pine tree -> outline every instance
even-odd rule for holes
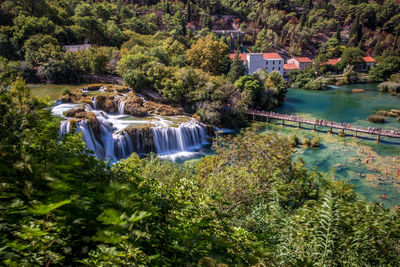
[[[337,41],[338,39],[339,46],[341,42],[341,26],[339,23],[337,26],[336,37]]]
[[[189,23],[191,18],[191,2],[190,0],[187,2],[186,9],[186,22]]]
[[[231,64],[231,69],[228,74],[228,77],[233,84],[236,80],[237,80],[242,76],[246,74],[246,70],[243,64],[243,62],[244,61],[240,60],[239,54],[239,50],[237,50],[233,61]]]
[[[352,26],[350,33],[350,44],[353,46],[358,46],[358,45],[362,38],[362,26],[360,23],[360,16],[361,15],[357,14],[356,18]]]

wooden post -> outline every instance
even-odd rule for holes
[[[269,123],[269,117],[267,115],[266,120],[266,122]]]
[[[345,130],[343,126],[342,130],[342,134],[344,134],[344,130]]]
[[[357,138],[358,131],[356,129],[355,134],[355,138]]]
[[[253,122],[255,120],[255,116],[253,112]]]
[[[314,124],[313,127],[313,131],[316,131],[316,124]]]
[[[285,125],[285,121],[286,120],[282,119],[282,125]]]
[[[298,122],[298,129],[301,129],[301,122]]]
[[[380,140],[380,134],[378,134],[377,141],[379,144]]]

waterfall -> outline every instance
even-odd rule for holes
[[[170,154],[180,152],[188,151],[192,151],[198,149],[203,145],[207,143],[206,138],[206,132],[204,127],[195,121],[191,120],[191,121],[181,124],[178,128],[168,127],[169,128],[157,127],[153,128],[153,132],[154,144],[157,153],[162,154]]]
[[[118,114],[123,115],[125,112],[125,105],[126,101],[119,101],[118,104]]]
[[[118,108],[120,115],[110,115],[101,110],[96,110],[96,102],[93,98],[93,104],[94,110],[89,104],[85,105],[86,111],[95,114],[96,120],[82,119],[77,119],[74,125],[75,132],[83,134],[82,140],[85,142],[90,154],[102,160],[107,160],[112,163],[128,157],[135,152],[141,156],[150,152],[155,152],[163,156],[166,156],[173,160],[180,155],[190,153],[200,150],[202,146],[206,144],[206,127],[192,119],[173,127],[175,119],[181,119],[178,117],[171,117],[171,121],[163,117],[152,116],[147,120],[133,118],[126,115],[122,115],[125,102],[120,100]],[[59,131],[60,137],[73,131],[70,117],[61,122]],[[54,107],[53,113],[60,114],[69,107],[64,104]],[[134,125],[144,125],[144,127],[137,127]],[[77,106],[72,106],[69,108],[74,108]],[[155,126],[146,126],[150,124]]]
[[[61,136],[65,136],[64,135],[69,133],[71,130],[70,120],[63,120],[65,121],[61,121],[59,132],[60,137]]]
[[[96,110],[97,110],[97,108],[96,97],[92,97],[93,109]]]

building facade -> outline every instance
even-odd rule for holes
[[[310,58],[306,57],[293,57],[287,61],[288,64],[292,64],[296,65],[299,70],[305,70],[312,62],[312,60]]]
[[[249,53],[245,54],[239,54],[239,56],[246,68],[248,74],[252,74],[260,69],[264,69],[270,73],[274,71],[278,71],[282,75],[284,75],[284,59],[277,53]],[[234,60],[235,54],[230,54],[230,58]]]

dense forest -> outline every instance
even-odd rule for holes
[[[290,139],[273,134],[263,134],[263,124],[256,124],[234,136],[218,137],[214,142],[215,154],[206,157],[193,164],[179,164],[157,158],[154,153],[143,159],[134,154],[112,166],[89,155],[81,134],[58,135],[60,119],[51,115],[51,101],[33,96],[26,82],[81,82],[84,75],[119,76],[136,92],[150,91],[156,93],[168,103],[182,106],[188,114],[196,114],[204,122],[232,127],[241,127],[247,124],[247,108],[271,109],[283,101],[287,89],[287,82],[276,72],[259,71],[247,76],[237,53],[234,60],[229,60],[229,50],[233,53],[245,46],[249,51],[279,51],[285,54],[315,56],[317,64],[331,57],[342,57],[341,71],[367,54],[376,56],[380,64],[370,72],[373,81],[399,80],[400,62],[400,4],[394,0],[367,1],[363,0],[288,0],[242,1],[236,0],[162,1],[153,0],[123,1],[31,0],[4,0],[0,4],[0,261],[5,266],[316,266],[396,266],[400,260],[400,211],[364,201],[350,185],[336,180],[329,175],[307,170],[303,161],[294,159]],[[303,72],[292,74],[292,80],[299,84],[326,85],[315,75],[332,71],[321,64]],[[233,46],[229,37],[216,37],[211,30],[232,29],[236,27],[243,32],[243,37]],[[93,47],[77,52],[67,52],[63,46],[87,43]]]

